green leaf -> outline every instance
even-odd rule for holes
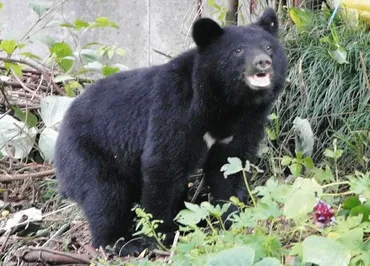
[[[75,81],[71,81],[73,82],[69,82],[65,84],[65,88],[67,93],[67,96],[71,97],[75,97],[77,96],[75,92],[76,89],[77,91],[77,89],[82,87],[82,86],[79,82]]]
[[[313,15],[311,12],[301,9],[293,7],[289,9],[289,14],[291,18],[297,27],[300,31],[307,31],[312,28],[314,24],[313,21]]]
[[[325,165],[325,170],[317,168],[314,168],[315,178],[319,183],[323,183],[323,182],[327,181],[331,182],[335,180],[335,178],[332,172],[332,171],[328,165]]]
[[[267,127],[266,131],[268,135],[268,138],[271,140],[276,140],[278,136],[278,135],[275,130],[268,128]]]
[[[206,265],[213,266],[248,266],[253,265],[254,258],[255,254],[255,252],[252,248],[245,246],[240,246],[225,250],[220,252],[215,255],[212,255],[212,257],[208,262]]]
[[[109,76],[119,72],[120,71],[119,67],[114,67],[107,65],[102,68],[102,69],[104,76],[108,77]]]
[[[327,238],[319,236],[308,236],[303,242],[303,263],[313,263],[322,266],[334,265],[337,266],[348,266],[351,258],[351,254],[350,250],[338,242],[334,240]]]
[[[0,44],[0,48],[5,51],[8,55],[13,53],[14,51],[17,47],[17,42],[14,40],[2,40]]]
[[[56,57],[59,65],[63,70],[69,72],[72,68],[75,60],[71,60],[72,55],[73,57],[73,52],[71,48],[67,43],[63,42],[57,42],[52,46],[51,51]]]
[[[208,214],[208,213],[207,209],[203,208],[202,208],[198,205],[187,202],[185,202],[185,205],[187,209],[181,210],[175,218],[175,220],[184,225],[195,225],[205,218]]]
[[[61,27],[70,28],[76,28],[76,26],[74,24],[70,23],[64,23],[60,24]]]
[[[63,82],[72,80],[76,80],[76,78],[68,75],[59,75],[54,78],[54,82],[59,83],[59,82]]]
[[[30,3],[30,6],[36,14],[40,17],[49,9],[49,6],[45,3],[37,1],[39,2],[35,3],[37,2]]]
[[[337,241],[350,250],[352,254],[360,254],[363,249],[363,237],[364,233],[362,228],[355,228],[345,233],[339,234],[337,238],[335,240]]]
[[[90,25],[88,22],[77,19],[76,21],[75,19],[75,25],[77,30],[78,30],[89,27]]]
[[[352,197],[348,197],[343,203],[343,208],[346,209],[350,210],[355,207],[359,205],[361,205],[361,203],[358,197],[359,196],[350,196]]]
[[[360,205],[352,208],[350,211],[349,215],[352,216],[358,216],[359,214],[363,214],[362,221],[369,221],[370,210],[370,206],[363,204],[365,205]]]
[[[30,127],[36,127],[38,123],[38,120],[36,116],[27,110],[28,111],[23,111],[16,105],[15,105],[11,107],[14,110],[16,117],[25,123]]]
[[[305,157],[303,160],[303,162],[306,167],[310,169],[314,168],[314,163],[311,157]]]
[[[282,265],[278,259],[270,257],[269,257],[262,259],[262,260],[255,264],[252,265],[256,266],[282,266]]]
[[[110,20],[106,17],[100,17],[96,19],[94,24],[91,26],[95,28],[98,27],[111,27],[119,29],[119,26],[115,23]]]
[[[0,10],[3,8],[3,4],[4,3],[0,2]]]
[[[21,55],[22,55],[29,58],[38,60],[42,60],[42,58],[30,52],[22,52]]]
[[[306,179],[298,177],[292,186],[291,192],[288,196],[284,206],[284,214],[287,218],[291,218],[298,222],[302,219],[308,219],[308,213],[312,212],[314,207],[317,202],[317,197],[319,197],[323,194],[322,187],[313,179]]]
[[[339,46],[338,46],[336,50],[330,50],[328,51],[329,55],[338,63],[341,64],[350,63],[347,60],[347,52],[343,47]]]
[[[99,61],[101,58],[97,51],[89,49],[82,49],[78,52],[76,52],[74,53],[76,57],[80,57],[88,62],[92,62]]]
[[[291,190],[291,187],[286,184],[279,184],[279,183],[276,179],[272,178],[270,178],[266,183],[264,186],[259,186],[254,189],[254,192],[258,193],[259,196],[263,196],[263,200],[268,199],[272,199],[278,202],[284,204],[287,198],[287,197]]]
[[[359,195],[363,195],[367,200],[370,200],[370,172],[368,172],[365,174],[356,171],[354,176],[350,176],[348,177],[350,184],[351,188],[350,190],[355,193]]]
[[[126,50],[122,48],[118,48],[115,50],[116,54],[123,56],[126,56],[127,54]]]
[[[290,164],[292,162],[292,158],[289,156],[286,155],[282,157],[281,164],[282,166],[286,166]]]
[[[17,76],[21,77],[23,75],[22,72],[22,66],[20,64],[16,63],[4,62],[4,65],[5,67],[8,71],[13,70]]]
[[[301,175],[302,171],[302,165],[299,163],[292,163],[289,167],[290,170],[292,174],[293,175],[297,177]]]
[[[237,173],[243,170],[242,162],[239,158],[235,157],[228,157],[228,159],[227,159],[229,163],[222,166],[220,171],[223,172],[224,172],[224,176],[226,179],[229,175]]]

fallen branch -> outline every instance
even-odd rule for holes
[[[8,62],[13,63],[18,63],[30,66],[31,67],[40,72],[45,78],[61,95],[65,95],[65,92],[56,84],[51,76],[44,70],[35,64],[32,63],[22,59],[16,59],[12,58],[0,57],[0,61]]]
[[[69,253],[65,252],[58,251],[42,247],[36,248],[27,248],[26,250],[22,250],[18,257],[24,261],[29,263],[34,262],[40,262],[48,264],[58,265],[69,264],[78,264],[89,265],[91,262],[89,258],[85,255]]]
[[[48,170],[40,172],[23,174],[5,175],[0,175],[0,182],[5,182],[9,181],[22,180],[28,178],[38,178],[47,176],[55,174],[55,170],[54,169],[52,170]]]

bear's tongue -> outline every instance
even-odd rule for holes
[[[270,75],[267,73],[262,73],[258,74],[254,74],[253,76],[248,76],[247,78],[249,82],[252,86],[261,87],[265,87],[269,86],[271,82],[270,81]]]

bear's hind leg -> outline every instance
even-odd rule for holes
[[[130,230],[132,228],[133,216],[131,209],[132,205],[132,192],[126,184],[108,183],[103,181],[96,185],[85,198],[82,204],[85,216],[88,219],[92,236],[92,244],[96,249],[100,246],[105,247],[109,245],[113,247],[117,240],[124,237],[124,241],[120,242],[116,251],[120,251],[121,242],[122,244],[128,241],[132,238]],[[129,254],[137,251],[136,246],[132,243],[125,246],[122,254]]]

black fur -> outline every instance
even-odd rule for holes
[[[193,28],[193,38],[198,47],[180,55],[166,64],[119,73],[97,82],[74,101],[65,117],[57,143],[55,160],[61,193],[77,202],[82,208],[90,224],[94,247],[112,244],[120,237],[132,238],[130,230],[133,218],[130,209],[134,202],[139,202],[146,211],[153,214],[155,218],[165,220],[160,230],[167,234],[167,242],[171,241],[175,226],[173,219],[182,206],[186,195],[188,176],[198,168],[203,167],[213,197],[217,200],[228,200],[233,194],[245,201],[249,198],[242,178],[238,175],[225,179],[220,171],[221,166],[227,162],[227,157],[235,156],[253,161],[264,132],[264,124],[271,107],[284,85],[287,67],[285,53],[277,38],[278,22],[274,11],[268,9],[258,22],[245,27],[233,26],[222,28],[210,19],[202,19],[196,22]],[[245,74],[253,71],[253,59],[260,54],[271,56],[273,74],[272,85],[268,88],[254,89],[246,83]],[[232,141],[227,144],[216,142],[209,151],[203,138],[207,132],[217,141],[233,136]],[[272,49],[267,50],[268,44]]]

